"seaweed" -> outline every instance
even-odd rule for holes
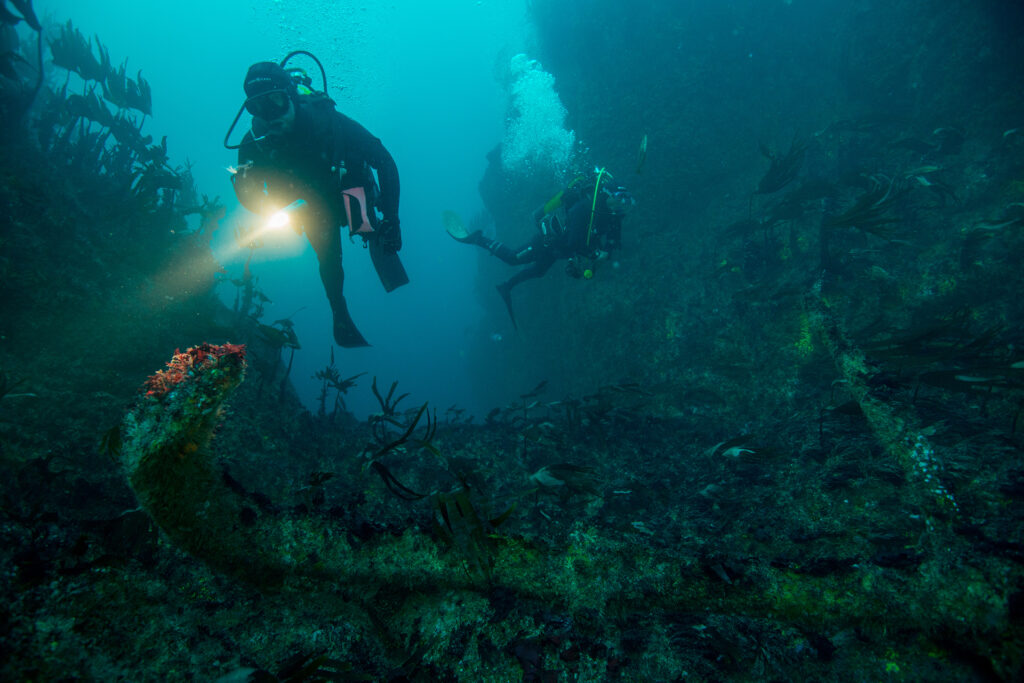
[[[764,145],[761,145],[761,153],[771,162],[768,170],[760,180],[754,194],[770,194],[778,191],[790,184],[798,175],[803,163],[808,144],[799,141],[794,137],[789,149],[784,155],[780,155]]]
[[[312,378],[321,380],[321,391],[319,397],[319,409],[318,414],[323,417],[326,413],[326,402],[329,390],[335,390],[335,398],[331,413],[331,419],[338,413],[339,409],[347,412],[347,407],[343,398],[351,388],[355,386],[355,380],[367,373],[362,372],[347,378],[342,378],[335,364],[333,345],[330,350],[330,357],[329,364],[322,370],[316,372]]]
[[[767,219],[770,224],[775,222],[797,220],[804,216],[809,204],[824,199],[833,199],[837,192],[835,185],[821,178],[811,178],[804,182],[798,187],[787,193],[771,210]]]
[[[386,419],[382,416],[376,416],[380,419],[373,420],[374,416],[370,416],[369,421],[377,427],[374,431],[376,445],[369,459],[372,463],[390,452],[410,442],[435,454],[440,455],[438,449],[433,445],[432,440],[436,433],[437,425],[436,414],[432,417],[428,409],[428,403],[424,403],[408,423],[402,423],[392,411]],[[413,434],[421,419],[426,414],[426,425],[423,435],[419,438],[414,439]],[[387,429],[388,423],[400,427],[405,430],[396,438],[392,439]],[[392,384],[392,394],[397,383]],[[393,412],[394,403],[390,408]],[[408,395],[404,394],[398,400]]]
[[[472,422],[475,416],[469,415],[468,417],[464,417],[467,411],[463,408],[458,407],[455,403],[445,410],[446,419],[446,423],[451,424],[463,423],[468,424]]]
[[[104,432],[100,440],[100,452],[106,454],[114,461],[121,457],[123,444],[121,426],[122,425],[118,424]]]
[[[49,42],[53,63],[69,72],[69,76],[59,91],[49,92],[37,119],[40,145],[67,167],[79,172],[81,179],[105,176],[114,180],[119,198],[130,192],[133,202],[122,202],[126,211],[151,212],[174,204],[178,197],[187,197],[195,192],[189,169],[171,168],[165,138],[155,145],[152,136],[142,134],[142,124],[132,112],[140,112],[142,121],[151,114],[152,96],[150,86],[138,72],[136,79],[127,77],[127,61],[113,69],[108,51],[96,37],[96,57],[92,40],[87,39],[69,22],[62,27],[59,36]],[[83,82],[80,94],[69,92],[70,72],[78,74]]]
[[[430,494],[419,493],[400,482],[387,466],[376,460],[368,464],[381,478],[386,488],[392,493],[403,500],[410,501],[414,501],[422,499]]]
[[[472,578],[490,581],[493,575],[495,546],[494,536],[497,528],[510,517],[516,506],[512,505],[496,518],[489,518],[479,512],[471,497],[471,490],[466,486],[451,491],[433,493],[430,498],[433,531],[446,545],[459,551],[464,561],[467,574]]]
[[[279,386],[279,394],[283,396],[289,385],[289,379],[294,360],[295,351],[302,348],[294,329],[294,323],[290,318],[275,321],[272,325],[268,325],[257,323],[256,332],[259,337],[271,350],[272,359],[263,368],[265,378],[273,378],[281,361],[281,351],[285,348],[289,349],[289,359]],[[263,382],[261,382],[260,389],[262,390]]]
[[[397,397],[393,397],[398,384],[397,380],[393,382],[386,397],[381,394],[377,387],[377,379],[375,375],[372,382],[371,389],[381,408],[380,413],[374,416],[373,422],[382,426],[386,423],[390,423],[401,427],[401,423],[397,418],[397,406],[403,399],[409,396],[408,392],[402,394]]]
[[[108,51],[100,44],[98,37],[96,40],[101,59],[97,60],[93,54],[92,41],[88,39],[69,21],[62,27],[60,34],[57,38],[48,42],[54,64],[67,70],[75,72],[84,80],[103,83],[110,68]]]
[[[966,363],[977,364],[980,359],[991,354],[995,342],[1006,327],[1001,324],[994,325],[972,334],[969,325],[973,313],[971,308],[961,308],[946,318],[925,324],[911,330],[904,330],[901,337],[890,333],[883,339],[863,344],[862,349],[874,360],[893,362],[905,368],[919,368],[940,363]]]
[[[896,233],[891,226],[899,221],[890,214],[892,209],[901,204],[910,188],[897,177],[890,178],[882,174],[869,175],[870,188],[855,199],[852,206],[841,214],[827,218],[823,222],[823,228],[853,228],[892,241]]]
[[[127,64],[126,60],[116,71],[109,70],[104,81],[104,97],[121,109],[134,109],[145,115],[152,115],[152,95],[150,85],[142,78],[141,69],[134,80],[126,75]]]

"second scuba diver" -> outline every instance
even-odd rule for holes
[[[458,220],[447,220],[446,230],[459,242],[480,246],[509,265],[529,265],[496,287],[515,327],[516,322],[511,299],[511,288],[527,280],[543,276],[558,259],[569,259],[565,271],[572,277],[590,279],[593,275],[593,264],[608,257],[608,252],[621,246],[622,217],[635,205],[635,200],[624,187],[611,184],[611,175],[603,169],[598,169],[595,177],[578,177],[570,186],[556,195],[533,214],[539,233],[521,246],[514,249],[498,241],[485,237],[479,229],[469,234]],[[591,261],[590,268],[584,264]]]
[[[369,346],[351,319],[343,292],[344,274],[342,263],[341,226],[349,225],[350,237],[362,236],[382,283],[388,293],[409,281],[397,255],[402,245],[399,217],[399,176],[396,164],[384,145],[364,127],[335,109],[335,103],[326,94],[326,74],[322,92],[312,91],[302,71],[283,68],[294,51],[280,63],[262,62],[251,65],[244,80],[245,108],[253,116],[252,127],[237,147],[227,141],[241,113],[241,109],[224,142],[229,149],[238,148],[238,166],[232,178],[234,191],[244,208],[265,216],[286,207],[295,207],[293,221],[303,228],[319,261],[319,273],[333,313],[333,336],[341,347]]]

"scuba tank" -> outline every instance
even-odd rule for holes
[[[602,184],[611,179],[611,174],[604,168],[595,168],[593,174],[581,174],[576,176],[566,187],[562,189],[535,211],[534,218],[538,229],[548,242],[564,233],[568,211],[580,201],[586,201],[591,207],[590,219],[588,223],[587,238],[588,246],[590,241],[597,201],[602,189]]]

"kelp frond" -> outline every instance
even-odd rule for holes
[[[783,188],[796,179],[802,166],[808,144],[794,138],[787,153],[780,155],[762,145],[761,150],[762,154],[771,161],[769,169],[760,180],[755,194],[771,194]]]
[[[884,239],[892,239],[896,233],[890,226],[899,221],[888,213],[901,203],[910,189],[899,179],[879,174],[870,176],[871,187],[856,199],[853,205],[841,214],[826,219],[823,225],[829,228],[852,228],[873,234]]]

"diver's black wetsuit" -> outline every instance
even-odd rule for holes
[[[571,207],[564,217],[564,230],[557,226],[548,234],[539,234],[522,246],[514,250],[499,242],[480,237],[478,243],[503,261],[511,265],[530,265],[499,286],[504,297],[515,286],[524,281],[543,276],[557,260],[572,258],[576,256],[592,257],[600,251],[610,251],[620,246],[622,223],[622,215],[613,213],[604,208],[603,202],[599,202],[595,212],[589,243],[586,242],[591,213],[591,202],[581,199]],[[559,221],[559,216],[553,216],[550,220]]]
[[[297,104],[294,124],[287,133],[265,137],[259,119],[254,119],[254,127],[243,139],[238,158],[239,171],[233,178],[234,191],[245,208],[259,214],[283,207],[298,199],[306,200],[308,206],[301,218],[308,238],[318,258],[320,275],[335,318],[335,336],[342,346],[358,346],[367,344],[350,320],[343,294],[344,273],[342,265],[341,226],[348,224],[341,191],[355,187],[364,188],[368,203],[377,207],[383,216],[382,225],[386,225],[400,249],[399,219],[398,215],[400,187],[397,166],[385,146],[362,125],[335,110],[329,98]],[[367,209],[366,214],[371,224],[378,229],[376,213]],[[371,169],[376,171],[380,186],[379,195]],[[360,209],[355,206],[352,210],[353,222]],[[347,320],[351,330],[341,329]]]

